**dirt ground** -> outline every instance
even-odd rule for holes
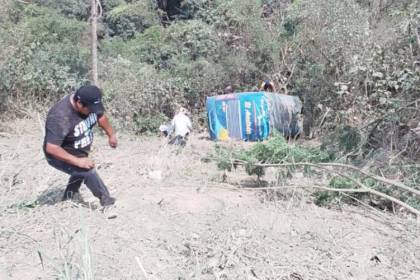
[[[100,175],[118,200],[116,207],[104,213],[98,207],[98,202],[84,186],[81,193],[88,205],[60,201],[67,177],[46,164],[41,150],[43,121],[36,116],[2,125],[0,138],[0,279],[280,279],[284,280],[325,279],[420,279],[420,238],[418,221],[409,217],[400,217],[361,206],[338,209],[319,208],[312,203],[310,194],[302,190],[289,189],[282,194],[274,196],[260,191],[239,190],[240,185],[249,179],[240,171],[228,174],[227,183],[222,183],[222,175],[212,162],[206,163],[201,160],[206,154],[214,150],[214,143],[202,137],[194,136],[184,150],[178,150],[165,144],[165,140],[157,137],[148,138],[120,135],[120,146],[115,150],[108,147],[105,138],[97,132],[92,156],[95,160]]]

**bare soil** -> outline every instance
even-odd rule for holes
[[[214,162],[204,163],[201,158],[214,150],[214,143],[202,137],[194,136],[183,151],[167,145],[164,139],[156,137],[149,138],[120,135],[119,147],[115,150],[108,147],[106,139],[97,132],[92,156],[96,162],[98,171],[114,196],[118,199],[117,206],[102,213],[97,201],[83,185],[82,192],[86,204],[60,201],[68,176],[48,166],[41,151],[43,122],[36,116],[4,125],[0,134],[0,279],[284,279],[420,279],[420,246],[419,223],[414,218],[398,216],[364,207],[343,206],[339,209],[320,208],[312,203],[310,193],[305,190],[289,190],[276,195],[256,190],[241,190],[240,186],[252,180],[240,170],[228,174],[226,182],[222,184],[223,174],[216,169]],[[242,145],[242,143],[225,143],[225,145]]]

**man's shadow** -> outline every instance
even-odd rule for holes
[[[65,186],[54,186],[45,190],[37,197],[36,201],[35,201],[37,205],[41,206],[48,205],[50,206],[65,202],[63,199]],[[78,200],[78,201],[71,200],[72,203],[76,206],[85,207],[93,210],[97,209],[97,205],[91,204],[82,200]]]
[[[38,205],[54,205],[63,201],[64,190],[62,186],[54,186],[56,187],[51,187],[43,191],[38,197],[36,201]]]

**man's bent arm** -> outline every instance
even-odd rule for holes
[[[102,115],[98,120],[98,124],[106,133],[108,137],[110,137],[114,135],[113,129],[108,119],[105,115]]]
[[[112,148],[116,148],[118,144],[117,138],[110,123],[109,122],[108,118],[104,115],[103,115],[98,119],[98,123],[101,128],[105,131],[108,137],[108,140],[109,144]]]
[[[46,145],[46,153],[52,156],[56,159],[61,160],[67,163],[75,166],[79,166],[79,158],[69,153],[60,146],[54,144],[48,143]]]

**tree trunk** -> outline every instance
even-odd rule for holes
[[[97,4],[97,0],[91,0],[91,61],[92,65],[91,72],[91,76],[92,84],[98,86],[99,86],[98,81],[98,74],[97,47],[97,21],[98,13],[97,9],[98,5]]]

